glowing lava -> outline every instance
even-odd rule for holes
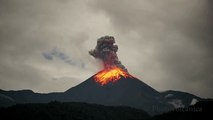
[[[128,77],[132,78],[134,77],[130,75],[130,74],[118,67],[113,67],[109,69],[105,69],[97,73],[94,77],[95,81],[101,84],[101,85],[105,85],[109,83],[110,82],[114,82],[118,81],[121,77],[122,76],[126,78]]]

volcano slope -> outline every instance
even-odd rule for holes
[[[166,102],[159,92],[149,86],[143,82],[136,78],[132,77],[125,77],[121,76],[120,79],[114,82],[109,82],[108,84],[102,85],[99,83],[95,81],[94,76],[93,76],[88,79],[82,83],[64,92],[63,96],[62,96],[60,101],[68,102],[72,101],[73,102],[82,102],[100,104],[104,105],[123,106],[128,106],[145,110],[147,112],[150,114],[158,114],[166,111],[173,108],[173,107]],[[154,109],[154,108],[158,108],[159,109]]]

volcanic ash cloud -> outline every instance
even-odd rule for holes
[[[97,59],[101,59],[103,61],[104,69],[110,69],[114,67],[118,67],[122,69],[127,72],[127,70],[124,65],[121,64],[121,60],[120,62],[116,53],[118,51],[118,47],[119,46],[115,45],[114,46],[115,40],[113,36],[105,36],[103,37],[102,37],[97,40],[97,44],[95,48],[96,49],[94,49],[90,51],[89,50],[89,54],[93,56],[93,57]]]

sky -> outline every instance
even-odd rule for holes
[[[81,83],[102,69],[100,63],[87,53],[88,51],[95,48],[97,39],[106,35],[114,36],[119,49],[117,54],[121,62],[128,69],[129,73],[159,91],[173,90],[184,91],[203,97],[213,97],[213,73],[213,46],[213,1],[209,0],[121,0],[23,0],[0,0],[0,89],[7,90],[15,90],[30,89],[36,92],[44,93],[53,92],[62,92]]]

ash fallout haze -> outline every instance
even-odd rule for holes
[[[44,93],[65,91],[72,87],[77,85],[101,70],[110,66],[118,67],[125,72],[131,74],[159,91],[171,90],[185,91],[206,98],[213,97],[212,89],[213,81],[213,62],[213,46],[213,1],[209,0],[163,0],[159,1],[155,0],[122,0],[122,2],[117,0],[26,0],[0,0],[0,89],[7,90],[15,90],[30,89],[36,92]],[[97,45],[97,38],[106,35],[114,36],[117,42],[110,47],[110,54],[113,59],[109,59],[105,56],[100,56],[96,54],[106,49],[93,48]],[[94,57],[103,61],[104,66],[100,60],[93,59]],[[112,37],[108,39],[113,42]],[[90,56],[87,51],[90,51]]]

